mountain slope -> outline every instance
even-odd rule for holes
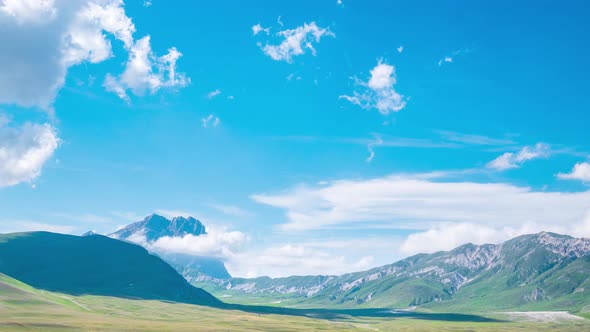
[[[107,236],[114,238],[133,242],[147,247],[152,250],[154,248],[149,248],[154,242],[164,237],[184,237],[188,235],[195,236],[201,236],[207,234],[205,226],[198,220],[192,217],[175,217],[170,220],[162,216],[156,214],[152,214],[141,221],[133,223]],[[222,261],[216,258],[192,255],[172,252],[156,251],[158,255],[172,266],[186,279],[190,282],[194,282],[203,278],[228,279],[231,277]]]
[[[298,305],[389,307],[453,305],[459,306],[467,304],[488,308],[509,308],[524,307],[547,308],[580,308],[590,304],[590,240],[543,232],[538,234],[520,236],[499,245],[488,244],[482,245],[467,244],[450,251],[416,255],[392,264],[365,271],[337,276],[310,276],[283,278],[232,279],[227,281],[213,280],[196,284],[217,294],[236,295],[268,296],[283,299],[289,299]]]
[[[86,294],[148,299],[155,299],[198,304],[219,304],[218,300],[208,293],[189,284],[171,267],[158,257],[150,254],[140,246],[102,236],[81,237],[45,232],[31,232],[0,235],[0,272],[36,288],[75,295]]]

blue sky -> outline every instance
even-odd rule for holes
[[[135,0],[0,1],[0,42],[10,46],[0,50],[0,182],[0,232],[44,229],[77,234],[91,229],[107,233],[156,211],[167,216],[192,214],[214,230],[208,242],[191,244],[186,250],[223,256],[233,276],[343,273],[388,263],[412,253],[448,249],[466,242],[498,242],[522,233],[548,230],[590,237],[590,147],[588,142],[590,49],[587,39],[589,7],[584,1],[467,2],[401,1],[258,1],[173,2]]]

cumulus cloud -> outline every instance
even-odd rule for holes
[[[134,94],[139,96],[149,93],[153,94],[162,88],[168,88],[183,87],[190,83],[190,79],[185,74],[176,72],[176,62],[182,55],[177,49],[173,47],[169,49],[167,54],[159,57],[155,56],[150,45],[150,36],[145,36],[137,41],[129,50],[129,59],[123,73],[117,77],[107,74],[105,79],[104,86],[107,90],[115,93],[122,99],[129,101],[127,90],[131,90]]]
[[[397,49],[398,53],[402,53],[404,49],[404,47],[403,46],[399,46]]]
[[[517,152],[516,153],[510,152],[505,153],[501,155],[495,159],[491,161],[486,165],[488,168],[500,171],[517,168],[521,167],[525,162],[533,159],[542,158],[546,158],[551,155],[551,151],[550,146],[544,143],[538,143],[534,146],[526,146]]]
[[[290,231],[301,231],[317,229],[330,229],[345,225],[374,223],[374,225],[413,230],[429,229],[442,223],[471,223],[495,228],[510,227],[517,229],[524,224],[533,223],[543,227],[577,224],[590,209],[590,192],[542,192],[523,187],[502,183],[486,183],[439,181],[436,172],[425,175],[395,175],[370,179],[352,180],[346,179],[327,182],[326,184],[313,186],[301,185],[278,194],[259,194],[250,196],[254,201],[285,210],[286,221],[280,228]]]
[[[246,242],[248,238],[244,233],[237,231],[229,231],[225,229],[209,226],[206,234],[197,236],[191,235],[187,235],[183,237],[162,237],[149,245],[157,251],[188,254],[190,255],[218,257],[224,259],[235,256],[235,250],[242,246]]]
[[[51,158],[58,146],[60,141],[55,128],[49,124],[38,124],[26,123],[21,126],[10,126],[9,121],[4,117],[0,117],[0,187],[15,185],[24,182],[31,182],[40,175],[44,164]]]
[[[305,54],[305,50],[309,50],[315,57],[316,53],[317,53],[313,43],[319,43],[322,37],[336,37],[329,29],[319,27],[314,21],[308,24],[307,23],[294,29],[288,29],[280,31],[276,34],[284,40],[278,45],[264,44],[264,46],[260,45],[265,54],[274,60],[279,61],[283,61],[291,63],[294,56]]]
[[[56,17],[57,11],[54,0],[47,0],[43,1],[35,0],[4,0],[0,5],[0,12],[9,17],[10,17],[20,24],[33,23],[41,23],[52,20]]]
[[[566,180],[579,180],[585,182],[590,182],[590,163],[586,162],[582,162],[580,163],[576,163],[570,173],[561,173],[557,174],[558,178]]]
[[[212,225],[207,228],[207,234],[203,234],[196,236],[190,234],[182,237],[162,237],[154,241],[147,241],[145,235],[140,233],[135,233],[131,236],[127,238],[127,240],[141,245],[149,250],[156,252],[173,253],[178,253],[190,255],[201,256],[216,257],[222,259],[228,259],[236,255],[235,251],[248,241],[247,235],[238,231],[230,231],[223,227],[219,227]]]
[[[220,123],[220,119],[212,114],[210,114],[206,117],[201,119],[202,127],[204,128],[211,127],[217,127]]]
[[[395,90],[394,86],[397,82],[394,66],[384,63],[380,60],[376,66],[370,72],[371,76],[367,82],[354,78],[356,85],[360,87],[360,91],[354,91],[352,95],[342,95],[338,98],[346,100],[365,109],[377,109],[380,113],[385,115],[391,112],[397,112],[403,109],[406,105],[406,99]]]
[[[152,92],[163,87],[181,86],[189,80],[176,72],[175,65],[180,53],[172,47],[167,55],[160,57],[154,56],[149,45],[149,38],[144,37],[136,42],[133,37],[135,26],[125,12],[123,0],[47,0],[43,1],[27,0],[5,0],[0,5],[0,24],[4,28],[0,38],[0,44],[10,45],[10,51],[0,53],[0,103],[8,103],[28,107],[39,107],[50,111],[56,95],[64,84],[67,72],[70,67],[83,63],[98,63],[114,56],[111,41],[120,42],[129,54],[129,61],[122,77],[108,76],[104,85],[123,97],[125,90],[142,91],[147,87]]]

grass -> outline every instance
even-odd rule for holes
[[[471,316],[467,315],[424,312],[409,315],[387,313],[380,309],[344,310],[306,310],[243,306],[232,309],[221,309],[204,306],[149,300],[135,300],[101,296],[75,296],[38,290],[0,274],[0,331],[40,330],[45,331],[89,331],[264,331],[465,331],[553,331],[590,330],[590,320],[556,323],[505,322],[502,316],[495,315]]]

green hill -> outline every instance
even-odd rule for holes
[[[258,303],[269,303],[281,301],[280,305],[288,305],[302,307],[379,307],[400,308],[420,306],[432,309],[453,307],[461,311],[519,309],[544,310],[566,310],[578,312],[590,312],[590,240],[543,232],[538,234],[521,236],[497,245],[491,244],[479,245],[467,244],[450,251],[416,255],[392,264],[365,271],[337,276],[299,276],[273,279],[264,277],[253,279],[210,280],[197,285],[233,302]]]
[[[158,257],[151,254],[140,246],[102,236],[92,236],[82,237],[44,232],[31,232],[0,235],[0,272],[39,289],[75,295],[97,295],[144,299],[153,299],[198,304],[216,305],[220,303],[217,299],[205,291],[192,286],[171,267]]]

